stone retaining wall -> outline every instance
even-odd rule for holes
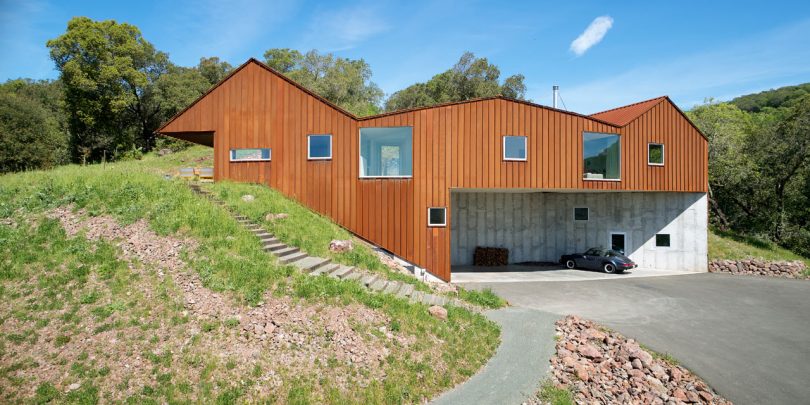
[[[752,259],[744,260],[713,260],[709,262],[709,272],[719,272],[730,273],[740,275],[758,275],[776,277],[800,279],[809,279],[803,273],[807,267],[802,261],[768,261]]]

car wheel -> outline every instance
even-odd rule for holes
[[[576,264],[574,260],[570,259],[565,262],[565,264],[566,268],[570,269],[574,269],[576,266]]]
[[[612,274],[617,273],[617,269],[616,268],[613,264],[609,263],[605,263],[603,266],[603,270],[605,273]]]

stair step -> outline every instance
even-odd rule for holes
[[[403,285],[398,282],[394,281],[390,281],[392,282],[389,282],[385,289],[383,291],[384,293],[391,294],[395,294],[402,286]]]
[[[282,243],[272,243],[268,244],[265,244],[263,247],[265,251],[273,252],[274,253],[281,250],[288,248],[288,246]]]
[[[384,289],[387,284],[387,280],[382,279],[378,279],[369,286],[369,288],[375,291],[380,291]]]
[[[400,289],[396,295],[400,297],[409,297],[414,291],[414,286],[410,284],[404,284],[402,288],[403,289]]]
[[[306,257],[302,259],[293,263],[292,264],[300,269],[305,272],[310,272],[315,270],[329,263],[332,260],[316,257]]]
[[[282,243],[281,241],[274,236],[270,235],[272,236],[260,237],[260,242],[264,245]]]
[[[297,252],[299,253],[294,253],[280,258],[279,261],[283,264],[289,264],[296,261],[300,260],[308,256],[307,254],[302,252]]]
[[[330,277],[339,278],[337,279],[342,279],[352,272],[354,268],[349,266],[345,266],[341,265],[338,269],[330,273]]]
[[[364,276],[361,278],[361,283],[366,286],[368,286],[372,283],[377,279],[377,276],[373,274],[369,274]]]
[[[274,236],[268,232],[264,231],[260,232],[257,233],[255,232],[253,234],[261,239],[272,237]]]
[[[276,256],[281,257],[287,256],[292,254],[299,253],[300,249],[295,247],[291,247],[287,247],[282,249],[277,250],[273,252]]]
[[[349,275],[345,276],[344,280],[350,280],[352,281],[361,279],[363,277],[363,273],[360,272],[355,269],[355,271],[352,271]]]
[[[310,275],[315,276],[317,276],[323,274],[328,274],[337,269],[341,266],[337,264],[328,264],[316,269],[310,273]]]
[[[422,301],[424,294],[422,291],[415,291],[411,294],[410,301],[411,302],[422,302]]]

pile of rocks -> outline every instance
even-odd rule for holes
[[[556,323],[558,339],[556,347],[557,353],[551,360],[551,382],[559,387],[566,386],[571,390],[577,403],[660,403],[673,404],[692,403],[731,404],[728,400],[718,396],[700,379],[684,368],[654,357],[633,340],[603,328],[591,321],[569,316]]]
[[[807,268],[805,264],[801,261],[768,261],[752,259],[745,260],[713,260],[709,262],[709,272],[717,273],[721,272],[726,273],[731,273],[737,275],[756,275],[797,279],[809,279],[803,274]]]

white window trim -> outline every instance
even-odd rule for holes
[[[332,160],[333,152],[333,140],[331,134],[309,134],[307,137],[307,160]],[[320,137],[325,136],[329,138],[329,157],[312,157],[310,153],[311,153],[311,137],[318,136]]]
[[[427,213],[428,217],[428,226],[431,227],[446,227],[447,223],[447,208],[445,207],[428,207]],[[430,221],[430,211],[433,209],[442,209],[444,212],[444,222],[440,224],[432,223]]]
[[[504,135],[502,141],[502,155],[504,161],[527,161],[528,155],[528,136],[512,135]],[[507,137],[523,138],[524,144],[525,154],[525,158],[510,158],[506,156],[506,147],[505,145]]]
[[[572,211],[572,219],[576,222],[585,222],[589,221],[590,217],[590,212],[589,207],[574,207]],[[583,220],[579,219],[576,219],[576,210],[578,209],[585,209],[587,210],[588,218]]]
[[[648,143],[648,165],[651,166],[664,166],[665,162],[665,145],[662,143],[649,142],[651,143]],[[662,162],[660,163],[652,163],[650,160],[650,146],[653,146],[651,145],[656,145],[661,146],[662,154]]]
[[[229,150],[229,162],[264,162],[271,161],[272,157],[272,148],[233,148]],[[256,149],[267,149],[269,158],[265,159],[234,159],[233,151],[238,150],[254,150]]]
[[[661,232],[653,235],[652,242],[652,248],[656,250],[663,250],[672,249],[672,234],[671,232],[667,233]],[[670,241],[670,242],[669,246],[658,246],[657,243],[657,235],[665,235],[669,235]]]
[[[621,166],[622,158],[621,141],[622,137],[620,134],[605,132],[601,132],[583,131],[582,135],[580,138],[580,146],[582,147],[583,153],[580,157],[583,163],[582,180],[585,181],[611,182],[622,182],[622,171]],[[585,178],[584,175],[584,135],[586,132],[591,133],[595,133],[619,136],[620,147],[619,148],[619,157],[620,161],[619,166],[619,175],[620,175],[618,179],[607,179]]]
[[[413,154],[415,153],[413,149],[413,126],[404,125],[404,126],[362,127],[358,128],[358,179],[409,179],[413,178],[413,174],[410,175],[388,176],[374,176],[360,175],[360,170],[362,166],[362,154],[361,131],[364,128],[411,128],[412,132],[411,134],[412,148],[412,160],[413,160]],[[412,174],[413,172],[413,161],[412,163]]]

